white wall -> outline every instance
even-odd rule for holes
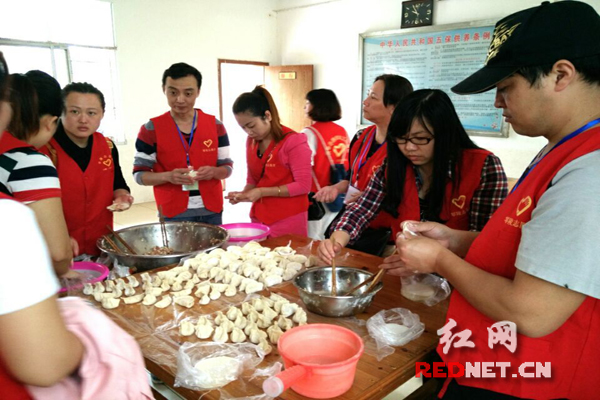
[[[278,64],[280,58],[276,38],[276,15],[272,11],[275,7],[275,0],[210,0],[112,0],[113,6],[120,86],[121,90],[123,123],[128,144],[119,146],[122,169],[137,202],[152,201],[154,197],[150,188],[140,186],[133,182],[131,173],[135,151],[135,140],[140,127],[150,118],[161,114],[168,110],[167,102],[161,90],[161,80],[163,71],[175,62],[187,62],[200,70],[203,76],[201,93],[196,105],[209,114],[219,115],[218,78],[218,58],[269,62],[272,66]]]
[[[344,0],[324,1],[317,5],[314,1],[280,0],[277,5],[277,23],[282,64],[314,64],[315,88],[325,87],[334,90],[341,101],[344,114],[341,123],[351,134],[356,130],[360,103],[361,79],[359,68],[359,34],[385,30],[400,29],[401,0]],[[434,25],[438,25],[491,19],[497,20],[511,13],[541,4],[541,0],[436,0],[434,6]],[[519,136],[511,129],[509,138],[492,138],[474,137],[475,142],[480,146],[490,150],[500,157],[509,177],[518,177],[545,142],[543,138],[532,139]],[[599,11],[600,0],[586,1]],[[310,5],[302,8],[302,4]]]

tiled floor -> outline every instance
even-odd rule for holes
[[[146,203],[139,203],[135,204],[127,211],[114,214],[114,224],[115,230],[146,223],[158,222],[158,214],[155,202],[148,202]],[[421,386],[421,378],[413,378],[406,383],[384,398],[384,400],[402,400],[416,389]],[[170,400],[177,400],[181,398],[178,395],[162,385],[155,388],[160,391],[163,396]],[[224,215],[224,222],[235,222],[233,221],[228,221]]]

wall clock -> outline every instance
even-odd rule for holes
[[[434,0],[412,0],[402,2],[402,11],[401,28],[406,28],[424,26],[432,25],[433,17],[433,6]]]

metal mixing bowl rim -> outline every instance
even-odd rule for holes
[[[321,267],[314,267],[307,269],[295,276],[292,282],[295,287],[300,291],[302,291],[307,294],[324,298],[338,299],[355,298],[365,297],[373,295],[380,291],[383,287],[383,283],[381,280],[372,291],[367,294],[361,293],[355,296],[353,295],[336,296],[328,295],[323,295],[307,291],[307,290],[301,287],[297,284],[296,280],[303,275],[311,272],[320,270],[331,269],[331,266],[323,266]],[[352,270],[361,272],[371,276],[374,275],[372,272],[363,270],[363,269],[352,267],[336,267],[336,270]]]
[[[181,256],[193,255],[215,249],[226,243],[229,239],[230,236],[228,231],[218,225],[214,225],[205,223],[189,221],[165,221],[165,224],[171,225],[174,224],[184,224],[199,225],[217,228],[217,230],[224,231],[225,233],[225,239],[219,244],[209,247],[205,249],[181,253],[175,253],[163,255],[134,254],[128,253],[119,254],[103,246],[104,238],[100,237],[96,242],[97,247],[102,251],[110,255],[119,256],[129,256],[144,259],[164,259]],[[120,233],[131,228],[137,228],[149,226],[154,226],[160,223],[156,222],[154,223],[150,223],[134,225],[115,231],[116,233]]]

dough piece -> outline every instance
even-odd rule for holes
[[[285,316],[280,316],[278,320],[277,321],[278,326],[283,330],[286,331],[292,328],[293,327],[293,323],[292,320],[289,319],[284,317]]]
[[[176,304],[187,308],[191,308],[194,304],[194,299],[192,296],[186,295],[188,296],[183,296],[175,297],[173,301]]]
[[[277,344],[279,339],[284,332],[281,329],[277,324],[275,324],[268,328],[267,331],[268,336],[271,343],[275,345]]]
[[[83,294],[88,295],[92,295],[94,292],[94,286],[90,283],[85,283],[83,289]]]
[[[185,320],[181,322],[179,326],[179,331],[180,335],[185,336],[191,336],[195,331],[195,327],[193,323],[189,321]]]
[[[146,294],[143,299],[142,304],[145,305],[149,306],[154,304],[157,300],[156,296],[152,294]]]
[[[294,303],[285,303],[281,305],[280,315],[281,315],[285,317],[289,317],[293,315],[299,307],[298,304]]]
[[[247,338],[244,332],[239,328],[233,328],[232,332],[231,333],[230,338],[233,343],[240,343],[246,341]]]
[[[234,321],[238,316],[242,314],[241,311],[237,308],[233,306],[231,306],[228,310],[226,315],[229,320]]]
[[[142,293],[140,294],[134,295],[129,297],[125,297],[123,298],[123,302],[126,304],[133,304],[138,303],[144,299],[145,295]]]
[[[221,294],[218,290],[212,289],[209,296],[211,300],[216,300],[220,298],[221,296]]]
[[[135,295],[136,292],[132,285],[127,283],[127,284],[124,285],[124,292],[123,292],[125,296],[131,296]]]
[[[267,338],[267,333],[257,328],[253,328],[250,332],[249,338],[252,343],[256,344],[260,343],[260,341]]]
[[[267,306],[265,306],[262,313],[263,316],[270,321],[271,321],[277,317],[278,315],[278,313],[269,307]]]
[[[126,202],[124,202],[119,203],[114,203],[106,207],[107,210],[112,211],[124,211],[130,208],[131,206],[131,204]]]
[[[409,285],[402,285],[401,290],[401,294],[406,298],[410,300],[418,302],[423,301],[431,297],[435,294],[435,289],[432,287],[422,283],[416,282]]]
[[[94,293],[103,293],[105,292],[105,288],[102,283],[103,282],[98,282],[94,284]]]
[[[237,317],[234,322],[234,325],[236,328],[243,329],[246,327],[248,322],[246,318],[240,313]]]
[[[132,275],[125,277],[128,279],[128,283],[131,284],[132,287],[135,288],[139,286],[139,282],[136,278],[135,276],[130,276]]]
[[[214,329],[211,325],[205,324],[200,325],[200,324],[196,326],[196,336],[200,339],[207,339],[213,334],[214,330]]]
[[[237,289],[232,285],[228,285],[227,288],[223,294],[227,297],[232,297],[236,295],[237,293]]]
[[[171,292],[171,294],[175,299],[175,297],[190,296],[192,291],[192,289],[186,289],[176,292]]]
[[[258,346],[264,353],[266,355],[270,354],[272,351],[272,345],[271,347],[265,338],[258,343]]]
[[[294,314],[292,318],[293,322],[297,323],[299,325],[305,325],[307,322],[307,315],[305,310],[300,307],[298,307]]]
[[[167,295],[168,296],[163,296],[163,298],[159,301],[154,304],[155,307],[163,309],[164,308],[168,307],[172,302],[173,301],[171,297]]]
[[[210,303],[210,299],[208,295],[204,295],[200,298],[199,303],[201,305],[206,305]]]
[[[107,298],[102,300],[102,307],[106,309],[113,309],[118,307],[120,302],[120,299],[114,298]]]
[[[228,335],[225,328],[218,326],[214,331],[213,337],[212,338],[214,342],[221,343],[225,343],[229,340]]]

